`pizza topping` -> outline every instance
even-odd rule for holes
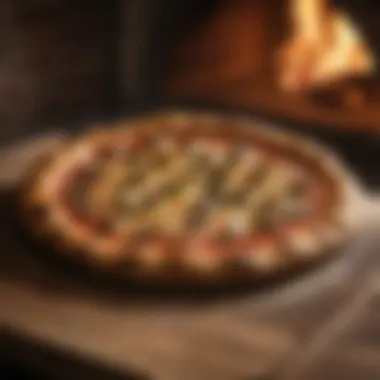
[[[217,233],[220,235],[228,234],[234,236],[244,235],[250,232],[251,226],[251,216],[248,210],[244,209],[230,208],[222,208],[212,211],[208,217],[207,225],[209,226],[210,231]]]
[[[162,137],[158,142],[141,151],[141,158],[138,151],[125,155],[114,156],[102,164],[85,189],[79,186],[84,177],[72,184],[69,190],[82,191],[82,206],[87,207],[89,214],[101,219],[106,218],[108,222],[104,222],[110,230],[110,221],[117,221],[117,230],[123,226],[130,230],[137,223],[143,228],[153,229],[172,236],[183,234],[190,228],[211,230],[220,236],[227,234],[238,236],[247,234],[253,229],[264,230],[275,227],[279,221],[297,217],[299,212],[299,206],[306,202],[300,202],[300,197],[306,190],[301,176],[295,177],[286,165],[269,159],[262,151],[249,150],[244,146],[240,152],[236,149],[228,149],[227,143],[200,139],[181,150],[176,150],[175,141],[172,137]],[[198,215],[198,225],[194,224],[194,215]],[[163,151],[154,151],[156,145]],[[200,209],[204,217],[200,218]],[[137,221],[131,223],[129,219]]]
[[[227,171],[225,180],[223,184],[224,186],[222,191],[227,197],[232,196],[248,186],[249,186],[254,175],[258,173],[256,170],[259,168],[263,161],[262,155],[253,153],[249,154],[247,152],[243,152],[246,154],[242,154],[240,160],[234,163],[231,168]]]

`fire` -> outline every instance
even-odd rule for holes
[[[321,87],[330,83],[351,77],[363,77],[372,75],[376,68],[376,61],[374,56],[357,27],[347,14],[331,6],[327,0],[290,0],[290,16],[292,32],[291,38],[281,47],[279,58],[279,83],[282,88],[287,91],[297,92],[316,87]]]

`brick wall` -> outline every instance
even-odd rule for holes
[[[112,19],[116,1],[92,0],[1,0],[0,5],[0,140],[2,141],[26,131],[37,128],[42,124],[54,123],[102,111],[112,103],[112,72],[115,59],[112,55],[112,49],[115,39]]]

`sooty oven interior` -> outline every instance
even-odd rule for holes
[[[113,0],[105,2],[101,0],[3,0],[0,5],[0,124],[0,141],[4,143],[58,125],[75,130],[87,121],[142,111],[158,105],[180,105],[212,108],[218,111],[231,110],[246,111],[316,135],[334,145],[368,183],[377,184],[378,130],[380,126],[380,88],[377,76],[378,53],[380,48],[376,15],[380,13],[380,8],[373,1],[339,0]]]

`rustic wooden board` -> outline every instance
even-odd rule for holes
[[[0,230],[1,257],[0,276],[0,327],[9,328],[60,349],[66,350],[122,370],[142,373],[159,380],[200,380],[205,379],[236,380],[253,379],[260,376],[291,372],[307,346],[313,344],[314,338],[325,322],[339,314],[344,307],[352,302],[365,279],[377,262],[373,247],[380,246],[380,240],[375,227],[380,221],[378,214],[378,202],[373,202],[372,214],[367,213],[362,225],[363,231],[342,256],[306,276],[264,292],[251,291],[224,297],[204,299],[200,301],[142,297],[140,298],[96,286],[72,273],[52,267],[27,250],[23,244],[5,230]],[[15,150],[8,150],[0,160],[0,183],[4,187],[14,187],[24,169],[41,150],[52,149],[62,136],[53,136],[36,142],[30,141]]]

